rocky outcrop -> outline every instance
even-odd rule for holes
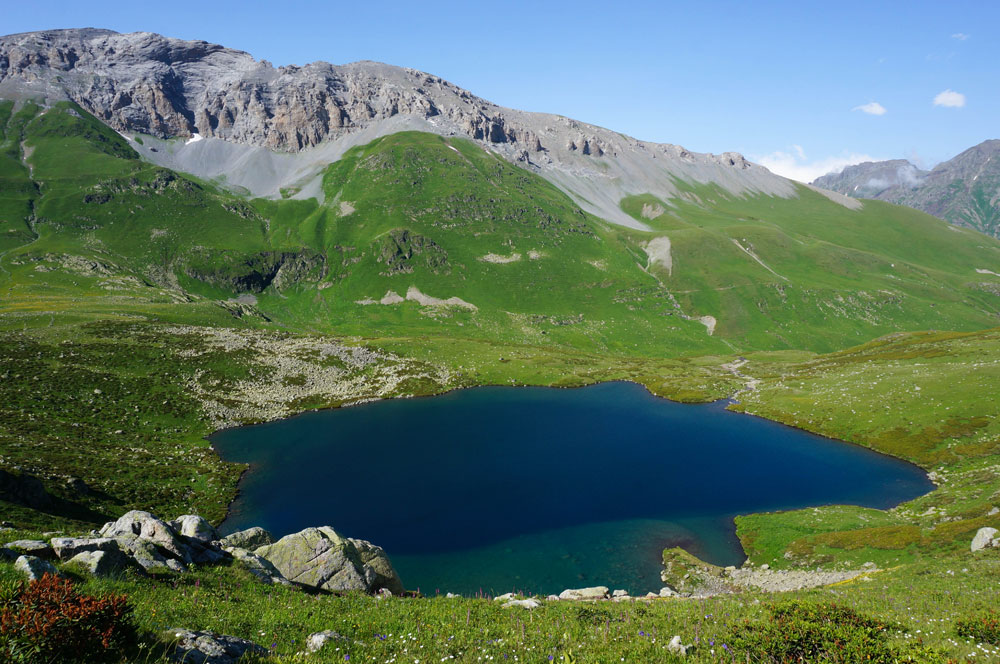
[[[275,543],[258,548],[253,553],[271,562],[283,576],[294,583],[313,588],[330,591],[356,590],[372,593],[384,588],[395,594],[401,594],[404,588],[383,549],[365,541],[345,538],[329,527],[307,529],[287,536]]]
[[[234,664],[245,656],[258,657],[266,655],[268,650],[248,640],[207,631],[195,631],[173,628],[166,631],[166,637],[174,643],[174,650],[169,657],[170,661],[188,664]]]

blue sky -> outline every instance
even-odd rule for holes
[[[864,159],[907,157],[926,168],[988,138],[1000,138],[999,2],[680,2],[450,2],[310,2],[306,1],[219,3],[174,0],[168,3],[34,0],[30,3],[9,3],[0,17],[0,34],[61,27],[104,27],[124,32],[146,30],[186,39],[201,39],[244,50],[278,65],[324,60],[339,63],[368,59],[430,71],[504,106],[558,113],[648,140],[675,143],[700,152],[738,151],[786,175],[808,180],[830,168]]]

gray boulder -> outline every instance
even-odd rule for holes
[[[81,553],[88,552],[102,551],[106,552],[111,551],[120,551],[117,542],[111,538],[81,538],[60,537],[51,539],[51,545],[57,557],[61,560],[68,560]]]
[[[109,551],[86,551],[79,553],[70,559],[67,564],[76,566],[94,576],[99,577],[119,576],[129,569],[142,569],[131,559],[117,549]]]
[[[127,513],[114,522],[105,525],[100,532],[101,536],[115,538],[123,536],[133,536],[153,542],[167,557],[174,558],[186,564],[192,563],[191,551],[189,546],[180,539],[174,529],[168,524],[145,511],[134,510]]]
[[[271,534],[265,529],[258,527],[251,527],[251,528],[235,532],[223,538],[219,542],[220,546],[226,549],[231,548],[240,548],[252,551],[260,547],[272,544],[274,540]]]
[[[287,536],[275,543],[258,548],[255,553],[271,562],[286,579],[299,584],[328,591],[360,590],[371,593],[384,587],[394,594],[402,594],[404,589],[399,578],[382,549],[367,542],[343,537],[330,527],[308,528]]]
[[[51,560],[55,558],[55,553],[50,545],[42,540],[17,540],[6,543],[6,548],[18,552],[19,554],[30,555],[41,558]]]
[[[216,634],[208,631],[195,632],[183,629],[171,629],[166,633],[175,643],[175,648],[170,657],[170,661],[188,664],[234,664],[247,654],[259,656],[267,655],[267,650],[261,646],[250,641],[232,636]]]
[[[245,549],[233,547],[225,550],[232,555],[235,562],[242,566],[265,584],[277,584],[289,586],[292,585],[270,561]]]
[[[989,527],[983,527],[978,530],[971,543],[971,551],[973,552],[988,548],[1000,546],[1000,537],[998,537],[998,529]]]
[[[19,572],[26,577],[28,581],[35,581],[39,580],[46,574],[61,576],[58,570],[49,562],[37,557],[28,555],[20,555],[14,563],[15,570]]]
[[[600,600],[608,598],[609,589],[604,586],[591,587],[578,589],[565,589],[559,596],[559,600],[575,600],[579,601],[592,600]]]
[[[219,539],[219,536],[216,530],[207,520],[197,515],[182,515],[175,520],[168,522],[174,531],[182,536],[201,542],[206,543]]]

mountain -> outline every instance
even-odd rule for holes
[[[642,142],[612,131],[554,115],[524,112],[497,106],[437,77],[420,71],[363,61],[341,66],[318,62],[302,66],[275,67],[242,52],[199,41],[183,41],[148,33],[118,34],[107,30],[81,29],[18,34],[0,38],[0,98],[73,101],[118,132],[141,134],[162,140],[181,137],[187,140],[166,145],[154,139],[134,148],[155,163],[208,178],[224,177],[228,185],[246,188],[253,195],[277,196],[282,190],[304,197],[323,195],[319,183],[323,165],[339,158],[349,148],[397,131],[410,130],[468,137],[511,161],[542,174],[572,196],[583,209],[620,224],[637,227],[642,225],[619,209],[622,196],[644,192],[667,198],[678,194],[672,180],[717,184],[730,194],[761,193],[794,197],[795,186],[736,154],[698,155],[678,146]]]
[[[141,33],[123,35],[101,30],[69,30],[0,37],[0,126],[3,132],[0,263],[11,282],[7,309],[96,316],[125,310],[211,325],[238,317],[242,324],[357,335],[442,337],[651,356],[785,349],[834,350],[902,329],[981,329],[995,324],[1000,302],[994,274],[1000,272],[1000,245],[905,208],[854,199],[793,183],[734,155],[697,155],[675,146],[650,144],[564,118],[499,108],[429,74],[372,63],[276,68],[235,50]]]
[[[871,198],[908,206],[921,210],[957,225],[975,229],[1000,238],[1000,140],[985,141],[940,164],[930,171],[922,171],[906,160],[893,160],[878,162],[868,162],[844,168],[841,172],[827,174],[814,181],[813,185],[858,198]]]

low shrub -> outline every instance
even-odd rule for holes
[[[8,583],[0,591],[0,660],[25,664],[56,662],[106,662],[121,661],[126,652],[136,644],[136,631],[132,616],[132,610],[124,596],[112,595],[93,597],[79,593],[68,580],[48,574],[38,581]]]
[[[955,625],[957,634],[961,636],[974,639],[982,643],[1000,644],[1000,614],[991,609],[958,620]]]
[[[832,604],[814,604],[799,602],[790,602],[770,607],[770,619],[762,622],[747,621],[733,628],[723,648],[731,651],[737,661],[783,664],[789,662],[864,662],[892,664],[903,662],[947,662],[945,658],[917,644],[898,645],[891,642],[889,636],[906,631],[904,626],[861,615],[852,609]]]

